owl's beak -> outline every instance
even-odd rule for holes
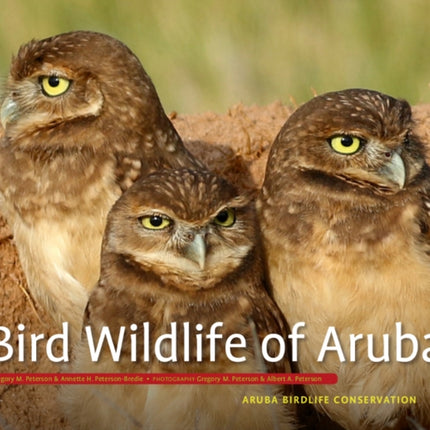
[[[185,251],[185,256],[199,265],[200,269],[204,269],[206,257],[206,251],[205,234],[195,234],[194,239],[186,246]]]
[[[0,118],[3,128],[6,128],[6,125],[11,122],[17,117],[18,113],[18,104],[12,99],[8,97],[3,101],[1,108],[0,114]]]
[[[400,154],[396,151],[392,151],[390,160],[380,168],[378,172],[382,177],[395,184],[399,186],[399,188],[403,188],[405,184],[406,178],[406,170],[404,162]]]

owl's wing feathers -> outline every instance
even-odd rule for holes
[[[426,181],[427,183],[424,188],[420,193],[422,204],[421,210],[417,217],[417,221],[419,225],[420,231],[419,241],[424,245],[425,253],[430,257],[430,181]]]
[[[265,361],[261,363],[264,370],[270,373],[287,373],[291,372],[290,363],[288,359],[289,354],[287,345],[288,329],[285,318],[276,304],[267,294],[263,294],[260,288],[257,292],[256,296],[252,297],[252,306],[248,320],[248,323],[254,338],[255,357],[262,359],[261,350],[262,341],[263,343],[265,336],[280,335],[284,341],[284,345],[286,346],[284,355],[285,359],[273,362]],[[276,340],[271,340],[267,345],[267,353],[272,357],[277,357],[280,352],[280,343]]]

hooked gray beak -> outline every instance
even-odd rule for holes
[[[189,259],[195,262],[199,265],[200,269],[204,269],[206,256],[206,251],[205,234],[196,234],[192,242],[187,245],[185,249],[185,256]]]
[[[406,176],[406,169],[403,160],[398,152],[394,151],[393,150],[390,160],[380,168],[378,172],[382,177],[395,184],[399,186],[399,188],[403,188],[405,184]]]
[[[6,98],[3,102],[1,107],[0,116],[1,123],[4,129],[5,129],[7,124],[13,121],[17,117],[18,113],[18,105],[12,98],[6,97]]]

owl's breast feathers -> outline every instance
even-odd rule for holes
[[[389,279],[393,278],[393,285],[399,285],[400,290],[395,293],[405,292],[409,286],[430,294],[430,282],[421,282],[405,274],[404,268],[409,263],[416,268],[416,277],[430,272],[429,211],[430,181],[427,174],[419,175],[414,181],[398,192],[390,195],[380,195],[348,185],[339,191],[305,177],[300,173],[291,181],[283,194],[265,197],[262,215],[268,231],[264,234],[279,248],[276,252],[272,246],[268,247],[270,258],[277,262],[285,259],[287,266],[295,267],[304,277],[307,272],[309,277],[308,284],[316,286],[333,282],[333,290],[341,289],[336,293],[342,295],[342,291],[358,288],[362,290],[366,288],[380,290],[389,284]],[[369,284],[359,285],[361,280],[366,279],[365,273],[373,273],[376,277],[373,281],[368,277]],[[381,284],[376,281],[380,276],[386,280]],[[314,273],[318,273],[314,283],[312,277]],[[390,287],[386,294],[394,293]],[[284,247],[288,254],[280,252]],[[428,173],[428,166],[422,168]]]
[[[79,211],[88,215],[94,210],[98,211],[99,206],[105,207],[109,202],[113,205],[112,196],[118,198],[120,194],[119,188],[115,183],[114,170],[115,162],[110,155],[100,152],[96,154],[84,149],[80,151],[58,151],[52,154],[23,151],[11,151],[7,148],[0,148],[0,159],[3,167],[0,174],[0,190],[16,212],[28,223],[36,222],[38,218],[61,218],[73,211]],[[108,197],[107,204],[99,204]]]
[[[217,345],[217,363],[211,364],[212,369],[223,368],[224,373],[227,365],[233,371],[263,371],[267,365],[269,372],[290,372],[287,359],[274,363],[264,363],[256,362],[255,357],[260,355],[258,349],[261,342],[266,335],[276,333],[286,339],[288,335],[285,322],[280,311],[267,294],[259,281],[251,277],[240,280],[240,276],[229,281],[223,280],[218,287],[190,292],[170,289],[161,282],[158,276],[140,271],[135,274],[133,268],[114,256],[106,255],[102,268],[107,268],[109,260],[112,271],[104,272],[103,279],[92,293],[87,309],[84,326],[90,324],[97,331],[107,324],[114,333],[118,333],[121,326],[125,326],[128,332],[131,324],[137,324],[140,328],[144,322],[149,322],[151,330],[151,350],[153,354],[155,341],[158,337],[170,332],[172,323],[177,324],[179,344],[177,363],[173,365],[176,372],[193,370],[198,372],[206,368],[210,360],[210,352],[208,344],[204,346],[202,363],[196,363],[195,343],[191,337],[191,362],[184,363],[183,324],[188,322],[192,332],[198,333],[194,328],[200,323],[203,327],[203,337],[208,333],[212,324],[220,321],[223,325],[216,331],[223,336]],[[234,334],[240,334],[246,337],[246,348],[240,349],[237,355],[244,355],[248,358],[244,364],[235,364],[225,357],[225,343],[228,337]],[[159,371],[168,371],[173,364],[159,364]],[[270,354],[275,355],[280,351],[275,351],[277,347],[273,346]]]

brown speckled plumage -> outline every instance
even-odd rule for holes
[[[421,343],[430,326],[430,281],[428,196],[430,189],[429,168],[425,163],[423,147],[414,134],[409,103],[369,90],[354,89],[325,94],[313,99],[298,109],[285,123],[273,145],[258,206],[273,294],[291,326],[300,321],[306,322],[306,328],[301,331],[307,338],[299,343],[298,365],[301,372],[335,372],[340,379],[337,385],[310,385],[305,388],[310,395],[382,396],[386,395],[417,396],[417,404],[323,404],[317,406],[348,429],[362,429],[401,428],[407,414],[425,426],[430,426],[430,393],[428,387],[430,368],[420,355],[412,363],[398,363],[394,352],[395,322],[403,322],[403,332],[413,333]],[[335,352],[329,352],[321,363],[317,359],[329,326],[335,326],[348,360],[343,364]],[[374,334],[376,356],[382,355],[382,336],[386,332],[391,338],[391,357],[388,363],[374,363],[369,360],[366,335]],[[357,343],[357,361],[350,362],[349,335],[363,334],[365,338]],[[340,146],[335,146],[333,136],[344,138]],[[356,138],[357,150],[351,150],[352,137]]]
[[[85,324],[98,334],[103,326],[109,326],[116,337],[120,327],[149,322],[151,329],[150,340],[151,362],[144,362],[141,353],[135,364],[129,360],[130,341],[126,339],[123,348],[124,356],[115,364],[106,348],[97,363],[90,361],[85,334],[78,349],[74,370],[80,372],[175,372],[184,373],[207,372],[288,372],[290,368],[287,357],[275,363],[260,360],[256,343],[269,333],[277,333],[286,338],[286,328],[280,312],[268,295],[263,282],[262,265],[254,207],[245,195],[237,195],[234,188],[224,180],[206,172],[175,170],[158,172],[136,182],[120,199],[110,212],[103,245],[101,279],[89,298]],[[71,423],[81,429],[108,429],[127,428],[128,420],[118,410],[124,411],[147,428],[158,430],[201,428],[207,430],[238,428],[246,430],[275,428],[292,429],[291,414],[283,404],[248,407],[241,404],[244,395],[276,395],[287,389],[281,386],[164,386],[98,387],[99,395],[83,386],[64,388],[63,397]],[[170,331],[172,322],[178,323],[178,362],[161,363],[154,355],[154,344],[158,337]],[[224,336],[217,343],[215,361],[210,361],[209,344],[204,342],[202,361],[198,362],[194,332],[197,324],[202,324],[204,337],[214,322],[222,322],[223,326],[216,331]],[[235,349],[234,356],[246,356],[246,361],[238,363],[229,360],[225,353],[226,338],[233,333],[245,335],[247,347]],[[170,224],[161,230],[146,229],[143,225],[143,219],[154,214],[170,219]],[[185,361],[182,324],[186,321],[190,324],[190,359]],[[217,224],[216,217],[227,209],[235,211],[235,221],[226,227]],[[187,254],[188,248],[199,242],[198,235],[202,235],[204,246],[200,248],[204,261]],[[102,398],[107,398],[118,407],[110,409]],[[270,351],[273,357],[279,352],[275,341]],[[138,351],[142,351],[142,336],[138,337]]]
[[[179,136],[164,113],[152,82],[133,53],[122,43],[104,34],[77,31],[56,36],[24,45],[13,60],[4,93],[1,113],[4,130],[0,148],[2,209],[12,229],[31,293],[48,311],[57,322],[69,321],[74,334],[79,333],[82,315],[89,291],[95,284],[99,275],[99,256],[102,236],[107,212],[116,200],[139,176],[164,167],[201,166],[184,147]],[[70,84],[65,92],[57,96],[48,96],[42,89],[43,77],[66,78]]]

